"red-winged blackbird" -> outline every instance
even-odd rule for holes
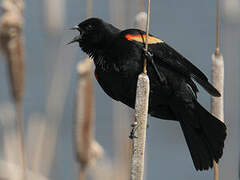
[[[214,96],[220,96],[220,93],[209,83],[207,78],[201,71],[185,58],[163,41],[152,35],[149,36],[149,57],[144,50],[145,32],[137,29],[129,29],[121,31],[117,28],[97,18],[89,18],[71,29],[79,30],[80,34],[69,43],[78,42],[81,49],[93,59],[96,67],[95,72],[96,79],[105,92],[107,94],[114,99],[134,108],[135,102],[137,80],[138,76],[143,70],[143,60],[146,56],[149,60],[147,63],[147,71],[150,81],[149,112],[150,115],[158,118],[179,121],[181,126],[192,157],[196,170],[206,170],[213,165],[213,160],[218,162],[223,153],[224,141],[226,137],[226,126],[219,120],[202,107],[197,101],[197,95],[198,89],[192,79],[199,83],[208,93]]]

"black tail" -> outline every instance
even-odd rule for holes
[[[173,109],[176,114],[183,130],[184,135],[189,148],[192,158],[196,170],[206,170],[213,167],[213,161],[214,159],[217,163],[221,157],[223,153],[224,141],[226,137],[226,128],[225,124],[212,115],[206,110],[197,102],[195,101],[194,106],[190,107],[182,106],[173,107]]]

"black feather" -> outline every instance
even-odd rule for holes
[[[212,115],[207,111],[198,103],[194,102],[193,108],[189,108],[189,106],[180,106],[177,104],[172,103],[172,110],[175,112],[178,119],[179,120],[191,154],[193,161],[196,170],[206,170],[213,167],[213,161],[214,159],[217,163],[221,157],[223,153],[224,141],[226,137],[226,126],[222,122]]]
[[[194,165],[197,170],[205,170],[213,166],[213,160],[218,162],[222,155],[226,133],[226,128],[224,124],[201,106],[197,101],[197,95],[198,89],[192,78],[195,80],[213,96],[220,96],[220,93],[208,82],[208,78],[194,65],[174,49],[156,37],[150,34],[149,49],[152,55],[151,59],[147,63],[147,71],[150,81],[149,110],[149,114],[155,117],[170,120],[175,120],[180,122],[187,143],[193,160]],[[143,52],[144,42],[144,36],[145,32],[137,29],[130,29],[122,31],[108,23],[96,18],[91,18],[77,25],[81,35],[77,37],[81,49],[93,58],[96,68],[95,72],[99,83],[103,89],[110,97],[127,105],[134,109],[136,93],[136,88],[138,76],[143,70],[143,61],[145,57]]]

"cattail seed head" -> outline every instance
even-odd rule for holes
[[[4,0],[1,6],[3,10],[3,15],[0,22],[0,48],[6,59],[8,64],[9,74],[12,91],[13,96],[15,101],[19,101],[22,99],[24,82],[24,56],[23,39],[22,35],[23,17],[23,9],[24,5],[22,0]]]

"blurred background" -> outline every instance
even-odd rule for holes
[[[104,19],[122,29],[134,27],[134,20],[137,13],[144,9],[144,1],[138,0],[105,0],[89,2],[82,0],[52,0],[34,1],[26,0],[23,12],[24,23],[23,28],[23,45],[25,53],[25,83],[23,100],[24,112],[24,134],[26,158],[29,169],[36,179],[69,180],[79,179],[79,165],[76,159],[75,140],[75,117],[79,77],[77,68],[77,64],[85,59],[86,55],[81,51],[77,44],[71,45],[65,45],[77,34],[67,29],[85,20],[90,15]],[[207,0],[198,1],[182,0],[151,0],[151,15],[150,32],[166,42],[177,50],[203,71],[211,79],[211,55],[215,52],[216,32],[216,2]],[[239,95],[240,85],[239,81],[240,55],[240,0],[230,0],[221,2],[221,52],[224,58],[225,66],[225,87],[224,91],[225,101],[225,122],[228,128],[228,134],[225,145],[224,154],[220,162],[220,180],[228,179],[235,180],[239,179],[240,142]],[[149,127],[147,131],[146,168],[145,179],[151,180],[156,179],[180,180],[193,179],[199,180],[206,179],[213,179],[213,170],[199,172],[195,171],[180,125],[176,122],[160,120],[149,116]],[[120,103],[111,100],[103,91],[93,78],[95,102],[95,129],[94,137],[104,150],[104,154],[87,173],[87,179],[107,179],[107,177],[114,177],[121,168],[117,164],[122,164],[123,151],[127,149],[129,130],[132,116],[132,111]],[[15,107],[9,84],[8,65],[6,58],[2,54],[0,64],[0,152],[1,164],[0,177],[8,179],[15,171],[19,165],[18,142],[16,142]],[[204,107],[210,110],[210,97],[200,86],[199,100]],[[2,10],[2,15],[6,11]]]

